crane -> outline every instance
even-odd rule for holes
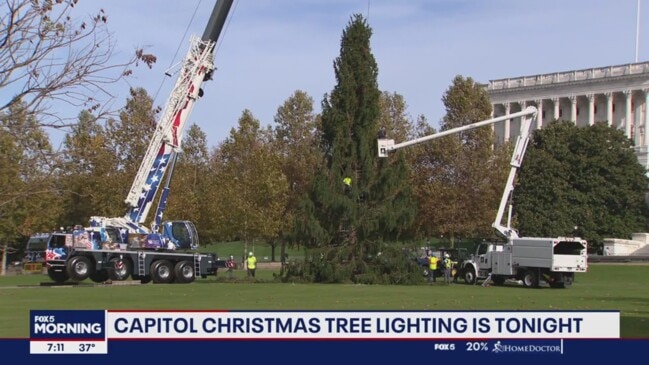
[[[157,234],[163,228],[162,236],[176,246],[189,246],[196,248],[198,237],[193,223],[186,221],[162,222],[163,215],[169,190],[169,186],[176,157],[181,149],[182,135],[187,121],[197,100],[203,96],[202,84],[206,81],[211,80],[214,69],[214,50],[234,0],[217,0],[202,37],[191,35],[189,50],[182,63],[178,77],[160,118],[125,201],[128,207],[127,213],[122,217],[107,217],[93,216],[90,220],[91,227],[114,227],[123,232],[142,234]],[[159,205],[151,227],[144,226],[153,203],[166,173],[166,184],[161,193]]]

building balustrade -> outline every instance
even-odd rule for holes
[[[649,125],[649,62],[637,63],[518,77],[493,80],[483,86],[491,97],[494,117],[512,114],[524,109],[526,105],[535,105],[540,113],[534,128],[541,128],[553,120],[569,120],[580,126],[588,126],[598,122],[607,121],[609,125],[624,131],[625,135],[633,141],[638,159],[645,168],[649,167]],[[493,126],[499,142],[508,141],[517,138],[521,121],[514,118]]]

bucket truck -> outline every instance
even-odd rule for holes
[[[587,268],[587,242],[581,238],[571,237],[544,238],[538,237],[519,237],[518,232],[510,227],[511,215],[511,205],[509,210],[507,224],[503,225],[503,217],[514,188],[514,180],[527,148],[532,122],[537,116],[537,109],[531,106],[519,112],[443,131],[397,144],[391,139],[379,138],[378,143],[378,157],[387,157],[391,151],[457,133],[489,125],[513,118],[521,117],[521,129],[515,145],[510,163],[511,167],[496,217],[492,225],[499,235],[506,239],[506,243],[481,243],[473,256],[457,264],[458,274],[469,284],[475,284],[479,279],[501,285],[508,279],[521,280],[526,287],[538,287],[543,280],[554,288],[563,288],[573,283],[575,272],[585,272]]]
[[[89,278],[99,283],[108,279],[125,280],[130,276],[143,282],[168,283],[172,282],[189,283],[197,277],[216,273],[217,267],[224,267],[224,261],[211,254],[203,254],[181,250],[195,250],[198,246],[198,236],[194,223],[187,221],[176,221],[162,222],[171,177],[176,155],[180,150],[183,130],[196,101],[203,95],[202,84],[211,79],[214,68],[214,49],[231,7],[233,0],[217,0],[202,37],[192,36],[188,52],[181,66],[178,77],[125,201],[128,207],[127,213],[121,217],[91,217],[89,227],[77,226],[73,229],[53,233],[49,238],[46,254],[46,262],[50,278],[58,283],[71,279],[79,281]],[[150,228],[144,224],[156,195],[160,195],[158,209]],[[158,192],[166,173],[165,185],[160,194]]]

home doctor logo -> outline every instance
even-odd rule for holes
[[[30,310],[30,339],[62,339],[71,340],[75,339],[92,340],[105,340],[105,312],[101,310]]]
[[[541,342],[533,344],[521,344],[517,343],[509,344],[505,344],[498,341],[493,345],[492,350],[493,353],[556,353],[563,354],[563,340],[559,340],[559,343],[549,343]]]

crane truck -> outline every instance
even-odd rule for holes
[[[521,128],[515,144],[510,162],[510,171],[495,219],[492,226],[507,242],[481,243],[471,257],[457,264],[458,274],[469,284],[474,284],[479,280],[488,281],[500,286],[508,279],[522,281],[525,287],[539,287],[541,282],[547,282],[551,288],[563,288],[571,285],[577,272],[587,272],[587,241],[578,237],[558,237],[554,238],[532,237],[519,237],[518,232],[511,228],[511,206],[509,204],[507,224],[503,225],[503,217],[514,188],[514,182],[516,174],[521,165],[528,144],[532,122],[537,116],[537,108],[530,106],[524,110],[514,113],[443,131],[397,144],[392,139],[378,138],[378,156],[383,158],[388,156],[390,152],[409,146],[457,133],[489,125],[509,119],[521,117]]]
[[[125,201],[128,207],[127,213],[121,217],[92,216],[88,227],[76,226],[72,229],[52,233],[49,238],[46,251],[46,265],[49,277],[56,282],[64,282],[68,280],[81,281],[88,278],[96,282],[110,280],[125,280],[131,277],[142,282],[167,283],[190,283],[198,276],[205,277],[210,274],[215,274],[218,268],[225,267],[225,261],[212,254],[198,253],[198,234],[193,223],[188,221],[162,221],[168,195],[170,182],[177,154],[180,150],[183,130],[196,101],[203,96],[202,84],[211,79],[214,69],[214,49],[234,0],[217,0],[202,37],[192,35],[189,50],[180,67],[179,75],[149,144]],[[165,185],[161,190],[157,212],[149,228],[144,224],[165,175]]]

